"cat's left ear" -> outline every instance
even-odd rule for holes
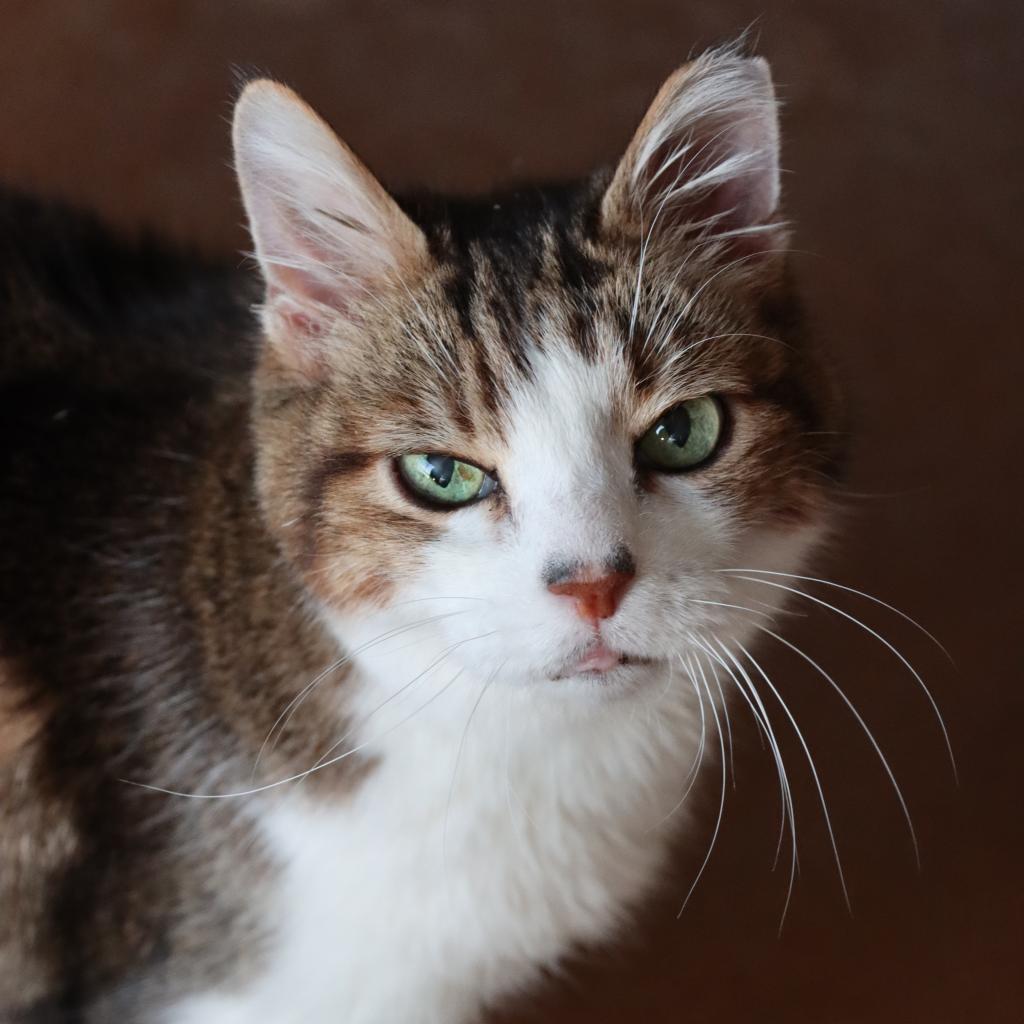
[[[424,235],[360,161],[320,117],[291,90],[273,81],[261,80],[247,85],[234,109],[233,136],[236,169],[256,251],[267,286],[263,314],[265,331],[284,359],[296,369],[313,376],[323,361],[325,337],[339,321],[358,321],[360,309],[398,280],[407,280],[422,270],[428,258]]]
[[[606,230],[642,240],[658,251],[684,249],[699,236],[720,238],[727,251],[751,258],[777,247],[785,234],[777,219],[780,194],[777,104],[767,61],[728,51],[710,52],[675,71],[664,83],[629,145],[602,200],[601,217]]]

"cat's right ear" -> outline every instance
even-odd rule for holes
[[[267,285],[263,316],[265,331],[288,365],[313,377],[324,362],[326,338],[339,321],[358,320],[360,308],[396,280],[415,275],[426,263],[426,238],[367,169],[309,106],[287,87],[265,79],[249,83],[236,103],[233,124],[235,166],[257,255]]]

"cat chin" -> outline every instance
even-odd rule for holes
[[[625,665],[606,673],[582,673],[547,684],[549,690],[558,702],[574,702],[578,705],[590,703],[626,702],[636,699],[644,700],[653,692],[663,689],[669,676],[667,665],[663,662],[654,662],[649,664]]]
[[[652,690],[664,688],[672,673],[667,660],[647,659],[623,663],[605,671],[565,672],[556,676],[552,671],[538,670],[510,674],[495,684],[501,688],[519,692],[532,702],[535,709],[547,702],[559,707],[580,707],[647,696]]]

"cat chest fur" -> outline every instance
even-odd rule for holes
[[[598,940],[655,882],[666,851],[665,817],[679,799],[697,742],[691,728],[665,732],[665,714],[693,722],[680,690],[659,686],[651,691],[652,712],[625,718],[613,702],[581,714],[564,707],[529,717],[521,694],[481,693],[482,687],[469,685],[371,747],[377,762],[359,789],[339,805],[315,802],[298,790],[261,810],[258,824],[281,869],[269,892],[256,895],[264,904],[269,937],[258,969],[241,989],[198,995],[170,1008],[165,1024],[233,1024],[245,1021],[370,1024],[396,1021],[455,1024],[475,1019],[483,1003],[522,986],[576,943]]]

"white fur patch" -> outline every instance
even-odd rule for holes
[[[668,831],[658,825],[676,802],[695,747],[685,689],[652,680],[652,692],[578,709],[571,700],[546,700],[519,690],[473,685],[448,690],[421,715],[371,746],[380,763],[345,808],[318,807],[297,792],[267,811],[262,821],[269,846],[285,866],[280,886],[266,900],[276,931],[261,979],[239,996],[203,998],[179,1006],[167,1019],[175,1024],[230,1024],[268,1019],[280,1024],[417,1022],[447,1024],[474,1018],[482,1002],[522,985],[543,965],[553,965],[573,942],[600,940],[658,877]],[[394,721],[366,727],[385,734]]]

